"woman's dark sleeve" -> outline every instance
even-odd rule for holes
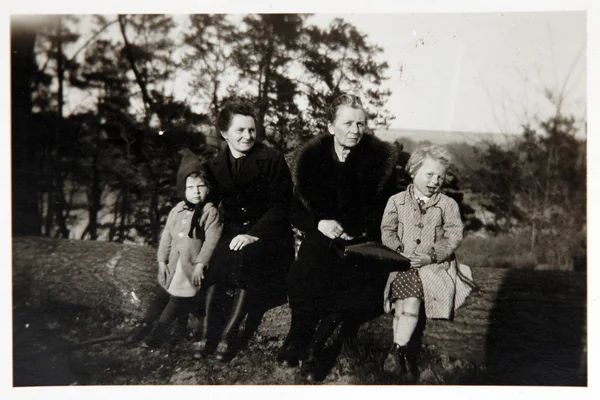
[[[318,223],[322,218],[307,209],[296,193],[292,200],[290,217],[291,216],[291,224],[298,229],[304,232],[313,232],[318,230]]]
[[[267,187],[269,207],[259,220],[253,225],[248,234],[259,238],[273,234],[273,230],[280,231],[282,224],[287,224],[289,230],[289,221],[290,203],[293,191],[291,175],[289,168],[282,154],[277,153],[273,158],[273,162],[267,173]]]

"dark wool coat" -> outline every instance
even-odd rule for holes
[[[293,191],[290,171],[281,153],[260,143],[256,143],[246,158],[244,168],[233,178],[228,164],[229,148],[223,151],[209,163],[209,169],[216,187],[212,190],[224,223],[224,228],[221,238],[213,255],[207,278],[207,284],[221,283],[228,286],[243,287],[266,297],[275,296],[285,297],[285,277],[294,258],[294,243],[289,216],[290,202]],[[247,234],[258,237],[259,241],[249,245],[241,251],[233,251],[229,249],[229,243],[237,234]]]
[[[327,134],[316,137],[301,150],[296,164],[295,175],[295,194],[292,202],[291,217],[293,225],[304,233],[297,260],[291,268],[287,283],[289,300],[292,307],[312,309],[316,312],[355,311],[363,308],[380,307],[380,300],[387,274],[377,273],[377,269],[359,265],[350,265],[339,257],[332,247],[333,241],[317,230],[318,222],[323,219],[333,219],[338,221],[350,236],[366,235],[370,240],[380,240],[380,221],[388,197],[396,191],[394,175],[396,156],[392,147],[371,135],[365,135],[360,142],[351,152],[344,163],[339,162],[335,153],[332,135]]]

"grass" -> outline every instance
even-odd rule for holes
[[[585,249],[586,232],[571,232],[567,230],[553,235],[549,233],[545,234],[540,233],[534,251],[530,247],[530,232],[525,230],[508,234],[504,233],[495,235],[489,234],[471,234],[466,237],[457,251],[457,258],[460,263],[479,268],[493,268],[560,269],[569,270],[573,268],[573,263],[583,259],[585,264]]]

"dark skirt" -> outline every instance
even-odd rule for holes
[[[225,288],[243,288],[249,290],[258,301],[268,301],[270,297],[276,298],[280,301],[282,297],[285,302],[285,278],[293,261],[294,255],[293,236],[291,230],[288,236],[284,235],[275,239],[271,238],[262,238],[258,241],[247,246],[242,251],[234,251],[229,249],[229,245],[232,239],[239,234],[247,233],[248,228],[240,224],[225,224],[222,235],[211,259],[210,265],[205,277],[203,284],[208,287],[217,284]]]
[[[297,261],[292,265],[287,280],[287,284],[290,307],[299,309],[310,310],[315,313],[324,315],[330,313],[345,313],[358,314],[375,313],[381,309],[381,300],[388,274],[387,270],[377,268],[373,263],[361,263],[354,260],[342,259],[332,246],[332,241],[320,233],[308,233],[303,240],[299,250]]]
[[[422,300],[424,299],[424,293],[421,280],[416,269],[412,269],[405,271],[400,271],[392,283],[390,288],[389,297],[392,302],[399,299],[416,298]]]

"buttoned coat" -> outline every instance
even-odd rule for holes
[[[470,269],[465,266],[458,267],[454,253],[463,239],[463,226],[458,205],[455,200],[439,192],[433,195],[421,210],[414,194],[414,187],[411,183],[406,190],[391,197],[386,205],[381,224],[382,243],[391,249],[411,254],[416,253],[430,254],[435,251],[437,263],[426,265],[417,270],[423,285],[425,313],[428,318],[449,319],[471,291],[472,286]],[[397,273],[391,273],[384,294],[384,300],[388,295],[390,285]]]
[[[181,201],[170,212],[162,233],[157,252],[157,261],[167,263],[168,277],[163,287],[167,291],[171,283],[179,259],[184,273],[191,285],[194,263],[210,264],[213,253],[221,235],[222,223],[217,208],[208,201],[203,207],[202,213],[199,218],[199,224],[201,233],[198,238],[190,238],[188,234],[190,230],[194,210]]]
[[[213,194],[224,222],[224,230],[214,255],[212,263],[214,267],[209,272],[209,284],[217,283],[248,288],[266,295],[280,293],[285,297],[285,276],[294,257],[294,249],[293,234],[289,218],[290,200],[293,192],[291,174],[283,156],[280,152],[258,142],[246,156],[244,167],[233,177],[228,163],[229,149],[225,149],[209,162],[209,170],[216,185]],[[248,234],[259,238],[258,241],[247,246],[241,251],[233,251],[229,249],[229,243],[237,234]]]

